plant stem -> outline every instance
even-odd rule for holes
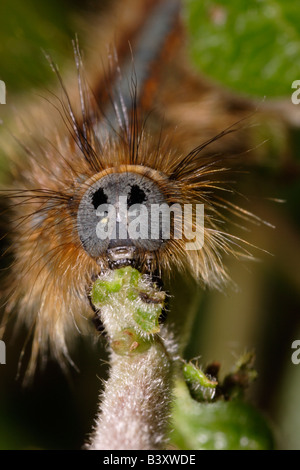
[[[168,426],[170,414],[171,392],[171,364],[168,356],[160,343],[157,341],[145,352],[131,357],[121,356],[113,352],[111,354],[111,364],[110,375],[102,395],[94,433],[87,448],[93,450],[130,450],[157,450],[166,448]]]
[[[107,333],[110,351],[110,374],[100,398],[100,403],[93,434],[86,448],[96,450],[132,450],[161,449],[166,448],[172,391],[172,375],[174,348],[172,338],[167,326],[159,325],[159,318],[164,307],[165,294],[148,276],[142,275],[130,266],[105,273],[94,283],[91,294],[91,301],[99,309],[99,314]]]

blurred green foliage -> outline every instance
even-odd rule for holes
[[[37,88],[53,77],[47,60],[43,57],[43,50],[51,53],[58,62],[63,63],[66,59],[70,60],[70,48],[71,40],[74,36],[74,26],[70,9],[71,2],[66,0],[61,1],[41,2],[37,0],[31,0],[24,2],[16,0],[2,0],[0,6],[0,55],[1,59],[0,72],[0,78],[6,82],[8,93],[26,91],[30,88]]]
[[[258,97],[271,97],[290,96],[292,82],[299,78],[300,32],[300,10],[297,2],[281,0],[186,0],[186,6],[187,22],[189,29],[191,56],[198,70],[227,87],[237,92]]]

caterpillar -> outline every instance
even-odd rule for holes
[[[170,275],[176,270],[190,273],[205,286],[220,288],[229,278],[222,257],[229,253],[235,256],[248,256],[247,244],[226,230],[225,225],[232,213],[242,218],[257,220],[253,215],[226,199],[224,194],[229,193],[231,160],[226,154],[226,145],[241,150],[239,140],[232,136],[238,125],[230,125],[205,139],[200,135],[199,126],[192,129],[183,114],[183,124],[174,123],[171,107],[161,110],[162,103],[168,103],[180,83],[189,96],[197,87],[196,79],[186,78],[178,64],[178,50],[184,48],[184,35],[180,19],[181,2],[176,0],[144,1],[140,7],[133,0],[127,4],[142,11],[141,18],[125,31],[126,40],[116,40],[103,60],[105,72],[92,72],[88,84],[78,42],[73,42],[77,87],[77,91],[68,90],[53,60],[48,59],[59,81],[59,92],[49,98],[52,108],[45,125],[36,117],[37,137],[20,143],[21,158],[14,162],[12,186],[5,191],[13,214],[10,221],[11,249],[14,259],[8,281],[5,324],[12,311],[17,311],[18,322],[26,324],[32,336],[32,349],[27,375],[32,377],[40,357],[42,361],[50,354],[64,367],[73,362],[68,351],[78,332],[89,330],[94,318],[88,295],[92,280],[108,269],[130,265],[159,278]],[[147,209],[156,204],[178,207],[204,205],[204,229],[192,212],[187,233],[202,233],[204,239],[191,250],[186,249],[187,238],[174,236],[176,231],[182,228],[182,221],[178,214],[173,215],[173,227],[168,238],[161,236],[164,228],[158,217],[158,237],[128,238],[128,224],[120,237],[120,196],[126,200],[125,209],[141,204]],[[107,212],[101,213],[99,207],[106,204],[116,211],[118,234],[102,240],[98,234],[99,222],[107,222]],[[170,75],[164,76],[166,64],[171,68]],[[217,156],[222,147],[225,157]]]

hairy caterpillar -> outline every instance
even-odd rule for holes
[[[220,150],[219,138],[231,135],[234,128],[230,127],[206,140],[191,131],[187,122],[175,131],[170,108],[164,125],[162,113],[155,111],[155,100],[160,103],[165,94],[167,102],[178,81],[189,90],[198,86],[179,75],[175,84],[167,82],[156,97],[158,85],[163,78],[163,62],[176,55],[176,46],[183,41],[178,20],[180,1],[145,1],[145,11],[140,22],[127,37],[132,45],[132,54],[127,41],[117,44],[108,57],[108,73],[92,78],[91,91],[85,80],[78,45],[74,45],[77,70],[78,94],[67,90],[54,64],[61,88],[60,94],[50,99],[63,120],[57,125],[57,113],[49,117],[48,131],[34,139],[21,145],[25,154],[14,170],[16,176],[13,187],[7,191],[13,211],[11,235],[14,257],[9,284],[7,312],[17,307],[19,320],[26,323],[33,335],[32,351],[28,374],[34,373],[39,354],[43,359],[49,351],[62,365],[70,360],[69,345],[78,332],[88,328],[94,315],[89,302],[88,292],[93,278],[108,268],[131,263],[141,270],[162,277],[175,269],[188,270],[207,286],[218,287],[228,278],[222,259],[223,253],[239,254],[240,241],[222,228],[228,211],[247,218],[251,215],[227,201],[222,194],[226,187],[226,173],[231,164],[214,155]],[[120,238],[101,243],[94,232],[99,219],[96,213],[98,206],[109,202],[114,207],[119,196],[126,197],[128,205],[160,203],[185,205],[205,204],[204,247],[191,251],[185,251],[185,240],[172,237],[167,240],[160,239],[146,243]],[[193,217],[190,228],[199,231]],[[208,153],[204,153],[209,144],[215,144]]]

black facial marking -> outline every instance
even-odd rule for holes
[[[106,204],[108,200],[108,196],[105,194],[103,189],[101,188],[100,188],[93,194],[92,199],[92,203],[95,209],[96,209],[102,204]]]
[[[146,201],[146,195],[143,189],[139,187],[140,186],[134,184],[131,188],[128,199],[128,205],[129,207],[135,204],[141,204]]]

